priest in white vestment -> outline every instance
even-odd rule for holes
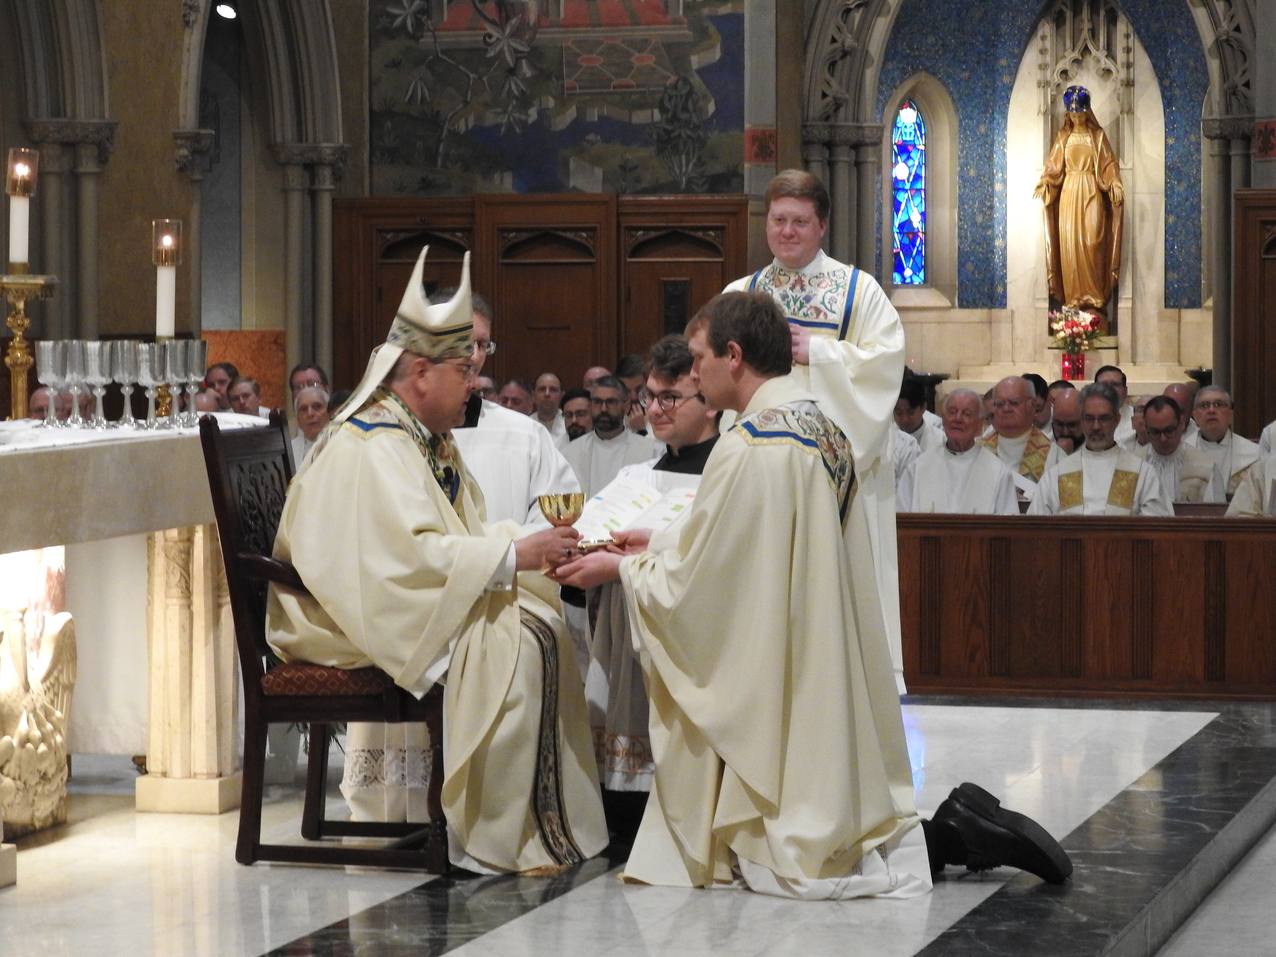
[[[1219,386],[1206,386],[1200,390],[1194,400],[1192,415],[1199,429],[1193,445],[1212,459],[1219,469],[1226,487],[1226,493],[1229,498],[1235,493],[1247,470],[1263,456],[1257,443],[1236,434],[1232,429],[1233,409],[1231,394]]]
[[[1160,480],[1150,465],[1141,457],[1118,446],[1113,435],[1119,419],[1119,398],[1113,386],[1095,381],[1081,390],[1083,412],[1082,427],[1086,440],[1084,447],[1045,472],[1028,511],[1029,515],[1054,515],[1063,514],[1172,516],[1171,502],[1164,497]]]
[[[901,633],[898,602],[895,487],[890,428],[904,370],[904,331],[897,312],[876,280],[866,272],[828,257],[821,249],[831,206],[828,190],[816,177],[802,170],[786,170],[773,179],[766,190],[768,245],[775,258],[770,265],[727,286],[725,291],[760,291],[772,296],[791,325],[795,380],[817,397],[823,411],[850,441],[859,483],[850,522],[867,537],[869,549],[853,556],[851,592],[857,606],[870,602],[878,603],[882,638],[889,646],[899,692],[904,692]]]
[[[1226,487],[1221,472],[1211,457],[1183,439],[1187,415],[1173,400],[1165,396],[1154,396],[1146,405],[1144,415],[1145,429],[1149,442],[1142,452],[1161,480],[1164,495],[1170,502],[1207,503],[1224,503]]]
[[[329,394],[325,387],[316,385],[307,385],[299,389],[294,396],[294,408],[297,425],[297,433],[292,440],[294,468],[299,466],[329,420],[328,408]]]
[[[1099,368],[1094,375],[1094,382],[1103,382],[1111,386],[1117,393],[1120,405],[1120,420],[1115,431],[1114,438],[1118,445],[1133,451],[1132,445],[1135,428],[1133,420],[1134,410],[1128,403],[1128,383],[1127,376],[1121,368],[1113,365],[1106,365]]]
[[[560,579],[584,588],[617,579],[623,583],[631,626],[640,643],[650,700],[655,777],[647,808],[625,870],[626,880],[673,886],[744,886],[769,894],[813,900],[874,896],[905,898],[927,893],[933,871],[948,862],[982,860],[954,819],[976,813],[964,798],[987,793],[963,784],[928,822],[918,821],[900,705],[888,650],[871,620],[879,606],[856,607],[849,586],[849,557],[864,546],[848,519],[857,485],[850,442],[791,375],[790,335],[774,301],[762,293],[726,293],[707,304],[688,328],[696,381],[710,406],[739,412],[738,420],[713,448],[692,508],[678,526],[654,533],[616,533],[628,553],[593,553],[558,569]],[[1064,881],[1072,866],[1055,842],[1034,825],[1031,857],[1047,879]]]
[[[555,872],[600,852],[607,840],[589,738],[585,703],[558,607],[557,588],[539,569],[560,563],[574,551],[575,531],[557,528],[528,534],[511,522],[484,526],[482,497],[447,434],[462,416],[473,380],[473,338],[466,256],[461,287],[452,301],[432,306],[424,302],[421,285],[423,250],[385,344],[372,357],[362,383],[322,435],[289,488],[273,553],[294,565],[310,594],[271,585],[267,613],[267,639],[283,659],[343,668],[379,667],[413,694],[424,695],[436,682],[444,682],[444,763],[442,793],[452,863],[480,872]]]
[[[916,465],[920,452],[919,444],[914,437],[893,426],[890,430],[890,445],[895,477],[895,498],[897,505],[897,511],[904,511],[913,498]],[[926,426],[926,431],[932,431]]]
[[[1052,390],[1051,408],[1052,412],[1051,425],[1051,435],[1061,455],[1069,455],[1080,449],[1084,444],[1084,435],[1081,429],[1082,410],[1079,392],[1075,389],[1070,387]]]
[[[1037,399],[1033,383],[1019,375],[1001,379],[993,389],[993,432],[980,439],[980,444],[996,455],[1010,470],[1021,499],[1031,501],[1036,494],[1037,484],[1045,470],[1058,462],[1065,454],[1055,446],[1049,436],[1033,424]]]
[[[1276,517],[1276,455],[1265,455],[1243,474],[1225,514],[1229,518],[1243,518]]]
[[[899,396],[894,409],[894,419],[899,431],[909,435],[917,442],[919,454],[942,443],[944,439],[944,432],[941,418],[937,427],[930,424],[925,417],[928,413],[925,404],[925,390],[922,384],[915,376],[906,374],[903,379]]]
[[[628,390],[625,384],[616,377],[609,375],[599,378],[590,388],[594,430],[572,441],[564,454],[587,498],[591,498],[612,482],[623,466],[649,461],[656,453],[652,438],[627,430],[624,416],[629,405]]]
[[[608,825],[620,845],[631,843],[651,786],[654,770],[649,729],[648,702],[638,653],[634,644],[623,590],[619,583],[609,583],[598,588],[597,618],[591,638],[591,661],[585,686]],[[666,444],[666,452],[656,460],[623,468],[619,477],[636,478],[664,491],[697,486],[708,458],[719,439],[718,413],[707,405],[691,375],[692,358],[683,335],[669,335],[657,342],[649,353],[647,379],[638,396],[648,424],[657,439]]]
[[[556,374],[544,373],[536,379],[534,386],[534,418],[549,432],[555,446],[560,452],[564,450],[570,441],[560,407],[563,391],[561,382]]]
[[[982,425],[982,399],[972,390],[961,388],[948,394],[942,403],[945,441],[922,452],[916,463],[910,512],[1019,515],[1015,484],[1009,469],[993,454],[976,442]]]

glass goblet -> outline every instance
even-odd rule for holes
[[[58,420],[56,408],[58,395],[65,382],[65,342],[58,340],[41,340],[36,342],[36,371],[38,381],[43,385],[48,396],[48,406],[43,426],[49,428],[59,428],[63,424]]]
[[[131,340],[118,340],[113,343],[112,356],[112,368],[115,381],[120,384],[124,400],[122,416],[115,427],[122,428],[137,428],[137,423],[132,411],[131,396],[134,390],[134,385],[138,380],[138,343]]]
[[[94,398],[94,413],[89,426],[95,429],[104,429],[108,428],[103,409],[103,398],[106,385],[112,381],[112,370],[111,361],[112,351],[110,342],[95,341],[85,343],[85,382],[91,387]]]
[[[79,401],[85,382],[85,343],[81,340],[67,340],[66,345],[66,383],[71,395],[71,412],[66,426],[73,428],[82,428],[86,424],[81,414]]]
[[[169,414],[163,428],[178,428],[181,423],[180,419],[181,387],[185,380],[186,356],[185,341],[175,339],[161,343],[160,365],[161,371],[161,384],[167,386],[170,398]]]
[[[137,347],[137,384],[144,386],[147,399],[147,416],[143,427],[148,430],[154,430],[161,427],[156,415],[156,404],[157,388],[163,381],[159,365],[160,359],[160,344],[152,343],[139,343]]]
[[[202,339],[192,339],[187,342],[187,359],[186,378],[187,408],[185,424],[191,427],[198,426],[199,413],[196,411],[194,398],[202,381],[207,360],[208,342]]]

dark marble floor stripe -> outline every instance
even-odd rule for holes
[[[263,957],[350,957],[355,954],[382,957],[437,957],[457,948],[609,872],[620,863],[605,856],[593,858],[554,878],[529,878],[512,875],[484,877],[440,877],[269,952]]]
[[[1151,957],[1276,819],[1276,704],[1229,704],[1212,708],[1220,715],[1061,841],[1076,867],[1070,883],[1054,887],[1026,874],[1018,876],[953,925],[919,953],[919,957],[1018,957],[1027,953],[1042,957]]]

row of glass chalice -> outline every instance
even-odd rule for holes
[[[154,429],[193,427],[198,424],[198,415],[194,409],[194,397],[205,374],[207,355],[207,341],[195,339],[146,343],[131,341],[42,340],[35,342],[37,380],[51,391],[48,409],[43,425],[50,428],[107,428]],[[119,382],[124,399],[122,416],[118,422],[108,422],[104,416],[103,399],[107,385]],[[131,398],[135,385],[143,386],[147,399],[147,416],[140,424],[132,415]],[[56,394],[64,389],[71,393],[71,410],[69,418],[63,422],[57,418]],[[172,400],[171,415],[160,417],[156,415],[156,399],[162,386],[167,386]],[[93,415],[87,420],[81,415],[79,399],[87,385],[95,399]],[[184,387],[186,392],[185,412],[181,411],[180,393]]]

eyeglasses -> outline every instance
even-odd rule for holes
[[[578,410],[563,410],[564,422],[577,421],[585,421],[592,418],[590,411],[586,409]]]
[[[1081,419],[1069,421],[1056,418],[1052,421],[1057,429],[1076,430],[1080,428],[1081,424]]]
[[[685,395],[670,391],[658,393],[653,393],[643,387],[638,393],[638,401],[643,408],[647,408],[654,400],[662,411],[667,413],[675,410],[679,402],[697,397],[703,401],[703,397],[697,394]]]
[[[1226,410],[1230,409],[1230,404],[1225,400],[1204,400],[1196,403],[1194,409],[1213,409]]]
[[[473,342],[474,354],[481,354],[489,356],[494,355],[497,350],[497,345],[494,341],[475,339]]]
[[[1113,414],[1108,414],[1096,416],[1094,415],[1086,414],[1082,416],[1082,421],[1085,425],[1108,424],[1116,421],[1119,418]]]
[[[1159,429],[1148,426],[1144,428],[1149,438],[1155,438],[1159,437],[1166,438],[1170,437],[1178,432],[1178,425]]]
[[[625,405],[627,400],[619,398],[613,398],[603,399],[595,397],[591,397],[591,402],[593,406],[614,410],[619,410]]]
[[[464,377],[468,379],[474,375],[474,367],[472,361],[461,359],[446,359],[444,363],[461,372]]]

